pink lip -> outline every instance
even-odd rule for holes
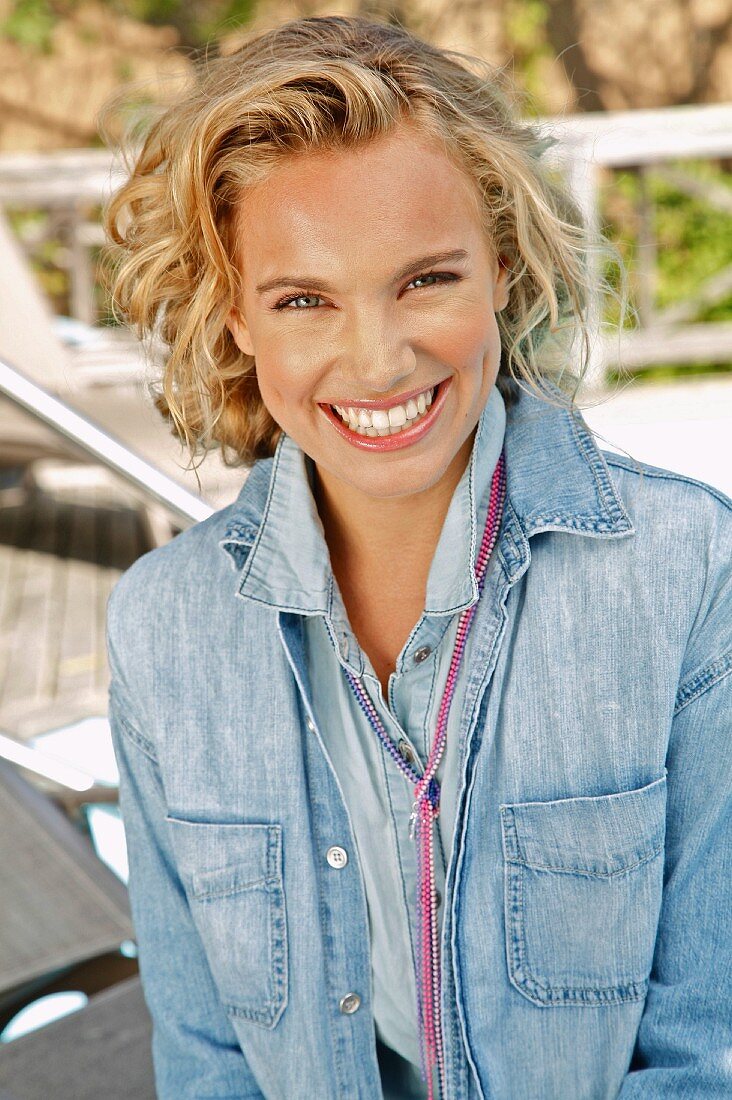
[[[343,438],[353,445],[367,451],[391,451],[401,449],[418,441],[432,428],[445,402],[452,378],[450,376],[438,385],[435,397],[427,413],[419,423],[394,435],[372,437],[361,435],[351,430],[328,405],[319,405],[326,417]]]
[[[328,402],[328,404],[344,408],[353,407],[359,407],[367,409],[387,409],[398,404],[405,404],[409,400],[417,397],[420,393],[424,393],[428,390],[432,390],[436,384],[429,386],[425,386],[388,399],[374,400],[361,400],[355,401],[351,399],[341,399]]]

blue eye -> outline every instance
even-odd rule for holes
[[[452,281],[460,277],[448,272],[427,272],[414,278],[409,285],[427,279],[436,279],[442,281]],[[434,283],[430,285],[435,285]]]
[[[407,286],[430,279],[437,280],[437,283],[425,283],[425,288],[436,285],[440,282],[458,281],[462,276],[449,272],[427,272],[413,278]],[[272,308],[277,311],[283,310],[298,302],[313,300],[321,300],[317,294],[313,293],[302,292],[296,295],[291,295],[278,301]],[[305,310],[316,307],[305,306],[296,306],[298,310]]]
[[[273,308],[280,311],[292,303],[303,300],[312,299],[316,299],[319,297],[314,294],[300,294],[280,300]]]

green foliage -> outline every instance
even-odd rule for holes
[[[15,0],[9,15],[0,25],[0,33],[29,50],[44,53],[51,52],[53,31],[58,19],[57,9],[48,0]]]
[[[47,211],[36,209],[27,209],[17,210],[9,208],[6,212],[10,226],[29,254],[33,270],[42,288],[52,305],[55,312],[68,313],[69,308],[70,288],[67,266],[67,251],[64,243],[51,225],[51,214]]]
[[[540,115],[547,112],[543,80],[546,62],[551,61],[553,56],[547,39],[546,28],[548,14],[546,0],[506,0],[502,10],[503,30],[517,80],[529,97],[525,105],[526,112],[533,115]]]
[[[121,15],[152,25],[174,27],[179,33],[182,46],[194,50],[206,47],[219,36],[248,22],[253,14],[254,0],[176,0],[102,0]],[[0,25],[0,33],[15,41],[30,51],[50,52],[52,48],[53,32],[58,21],[79,5],[80,0],[14,0],[10,13]]]
[[[649,172],[647,176],[649,194],[655,209],[653,228],[657,243],[658,276],[656,306],[661,309],[689,296],[702,281],[732,262],[732,216],[708,203],[684,193],[665,180],[662,175]],[[729,176],[709,162],[684,162],[680,167],[700,181],[729,187]],[[637,262],[637,229],[626,216],[612,227],[632,266]],[[617,175],[613,185],[619,196],[635,206],[640,198],[640,182],[636,174],[625,172]],[[714,308],[715,319],[732,319],[732,298]]]
[[[253,14],[254,4],[253,0],[158,0],[112,0],[113,5],[120,13],[140,21],[156,25],[172,26],[179,32],[182,46],[195,50],[205,47],[219,36],[248,22]]]
[[[651,170],[646,173],[647,194],[653,205],[652,229],[656,242],[656,273],[654,308],[659,311],[694,296],[705,282],[732,264],[732,215],[699,197],[695,197],[676,187],[659,172]],[[612,175],[610,183],[603,189],[604,231],[616,246],[630,274],[631,308],[626,324],[632,327],[638,303],[637,289],[639,206],[643,186],[637,172],[623,171]],[[729,172],[709,161],[682,161],[677,167],[700,182],[718,188],[727,188],[732,197]],[[703,372],[730,371],[732,365],[709,364],[659,366],[641,372],[643,379],[661,379]],[[713,304],[701,309],[693,320],[702,322],[732,321],[732,293]],[[618,323],[616,304],[609,300],[605,319],[611,323]],[[608,270],[607,277],[612,284],[615,274]]]
[[[545,32],[547,20],[547,7],[543,0],[508,0],[504,9],[504,24],[507,36],[515,48],[525,54],[542,48],[545,41]]]

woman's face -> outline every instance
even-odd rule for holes
[[[254,357],[261,396],[272,417],[315,463],[330,485],[344,482],[358,493],[380,499],[417,493],[436,484],[461,457],[467,462],[473,433],[499,369],[500,343],[495,313],[507,303],[506,272],[496,260],[482,230],[468,181],[436,144],[406,125],[355,150],[293,155],[247,193],[237,213],[236,242],[243,287],[241,300],[230,316],[229,326],[240,350]],[[418,395],[441,384],[428,407]],[[380,406],[370,429],[366,426],[375,401]],[[346,416],[345,421],[331,405],[338,405]]]

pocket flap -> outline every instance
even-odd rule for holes
[[[193,896],[197,898],[213,897],[248,888],[277,886],[281,884],[281,825],[270,823],[229,823],[195,822],[167,815],[166,820],[169,827],[179,869],[183,877],[187,878]]]
[[[655,855],[663,846],[665,833],[666,783],[667,769],[660,778],[641,788],[607,795],[570,798],[551,801],[504,804],[500,807],[505,858],[510,862],[524,864],[532,868],[607,876],[629,870]]]

